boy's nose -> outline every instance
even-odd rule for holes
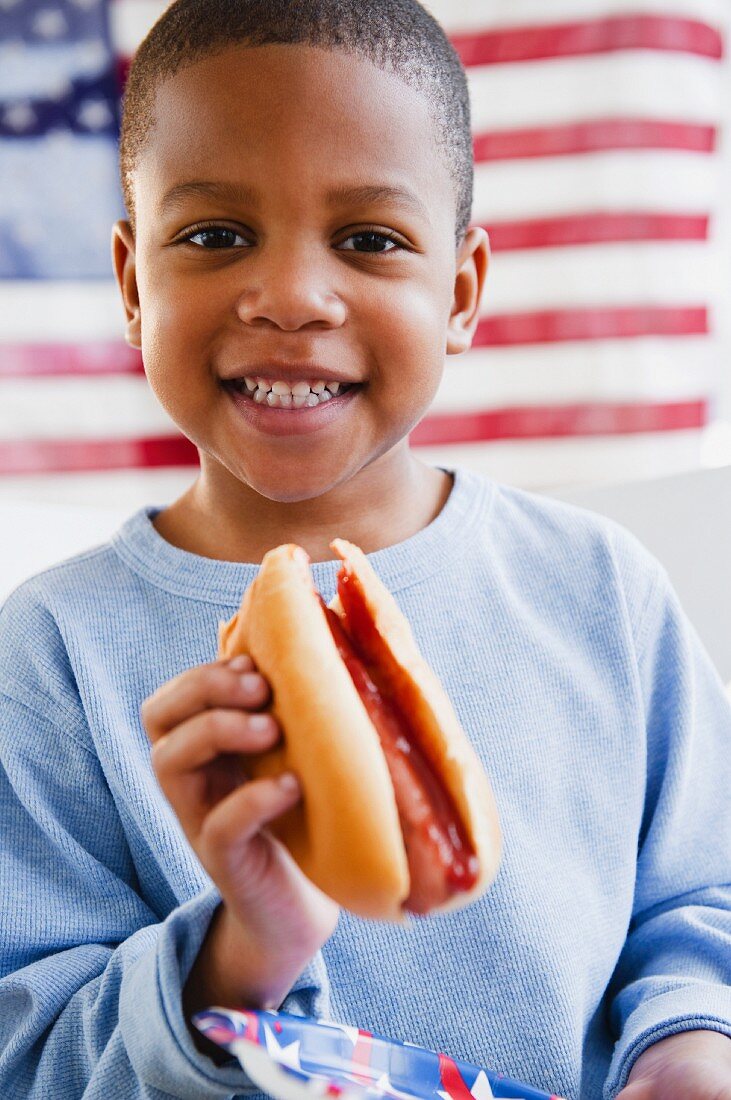
[[[325,284],[325,275],[303,265],[295,267],[282,265],[259,275],[253,285],[248,285],[241,293],[237,302],[237,313],[241,320],[248,325],[273,325],[285,331],[294,331],[304,327],[336,328],[344,323],[346,314],[345,304],[339,296]]]

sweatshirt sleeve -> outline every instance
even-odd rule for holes
[[[658,565],[655,582],[644,604],[637,629],[637,665],[644,708],[647,744],[644,812],[638,842],[637,872],[632,919],[610,988],[610,1022],[618,1038],[604,1092],[605,1100],[612,1100],[625,1084],[635,1060],[651,1044],[681,1030],[708,1029],[731,1035],[731,709],[717,672],[677,599],[665,572]]]
[[[36,663],[38,707],[30,706],[31,670],[15,633],[14,666],[8,658],[8,631],[0,640],[0,823],[0,1095],[22,1100],[100,1100],[118,1096],[130,1100],[198,1100],[260,1094],[233,1058],[220,1067],[196,1049],[182,1012],[181,993],[220,897],[212,886],[170,912],[156,913],[141,896],[133,859],[115,802],[71,694],[61,692],[60,662],[51,660],[49,647],[25,645]],[[298,1014],[320,1014],[326,975],[319,955],[299,978],[281,1007]],[[20,670],[22,677],[15,685],[7,669]]]

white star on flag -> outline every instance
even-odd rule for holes
[[[481,1070],[474,1082],[471,1091],[472,1095],[478,1100],[493,1100],[494,1095],[485,1072]]]
[[[494,1100],[494,1094],[484,1071],[480,1070],[469,1093],[477,1100]],[[453,1100],[449,1092],[438,1090],[436,1094],[444,1099],[442,1100]],[[517,1097],[513,1100],[521,1100],[521,1098]]]
[[[295,1041],[286,1046],[281,1046],[270,1026],[265,1023],[263,1027],[266,1043],[266,1049],[269,1054],[277,1063],[289,1066],[296,1070],[301,1070],[299,1056],[300,1040]]]
[[[355,1046],[359,1038],[359,1030],[357,1027],[336,1023],[328,1023],[328,1026],[343,1032],[350,1040],[353,1044]]]
[[[71,80],[66,77],[60,77],[47,87],[46,94],[49,100],[59,101],[71,94],[73,90],[73,84]]]
[[[61,36],[68,30],[67,20],[60,9],[47,8],[38,12],[33,21],[33,30],[39,35],[44,38],[49,39]]]
[[[103,69],[107,62],[107,52],[103,40],[92,40],[84,44],[79,50],[77,54],[77,58],[79,67],[79,72],[87,76],[91,76]]]
[[[36,115],[30,104],[20,102],[11,105],[4,110],[4,123],[18,132],[31,126],[36,120]]]
[[[261,1091],[280,1100],[312,1100],[313,1096],[319,1095],[318,1090],[312,1088],[312,1080],[302,1081],[291,1077],[283,1066],[271,1058],[263,1047],[244,1039],[237,1039],[228,1045],[229,1050],[238,1058],[240,1064],[251,1080]]]
[[[414,1100],[414,1094],[410,1092],[403,1092],[397,1089],[391,1082],[387,1074],[383,1074],[376,1083],[376,1087],[395,1100]]]
[[[98,100],[87,100],[82,103],[77,112],[77,119],[79,123],[88,129],[93,130],[101,129],[111,121],[112,117],[109,107],[105,101],[97,99]]]

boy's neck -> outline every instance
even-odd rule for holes
[[[313,562],[334,559],[328,543],[337,536],[353,542],[368,554],[408,539],[430,524],[443,509],[453,485],[453,476],[421,462],[409,453],[396,470],[379,460],[342,485],[312,500],[288,504],[272,501],[240,483],[234,500],[225,492],[221,501],[203,472],[190,489],[153,519],[154,528],[167,541],[178,548],[212,559],[260,564],[265,552],[287,541],[303,546]]]

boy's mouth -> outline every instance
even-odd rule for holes
[[[312,408],[325,404],[334,398],[340,396],[357,387],[358,383],[347,384],[321,379],[291,383],[258,376],[223,380],[224,387],[244,396],[256,404],[278,409],[294,410]]]
[[[357,398],[365,383],[342,383],[316,379],[285,383],[257,376],[222,380],[221,385],[228,394],[237,412],[249,426],[259,432],[277,437],[310,435],[337,423],[346,410]]]

